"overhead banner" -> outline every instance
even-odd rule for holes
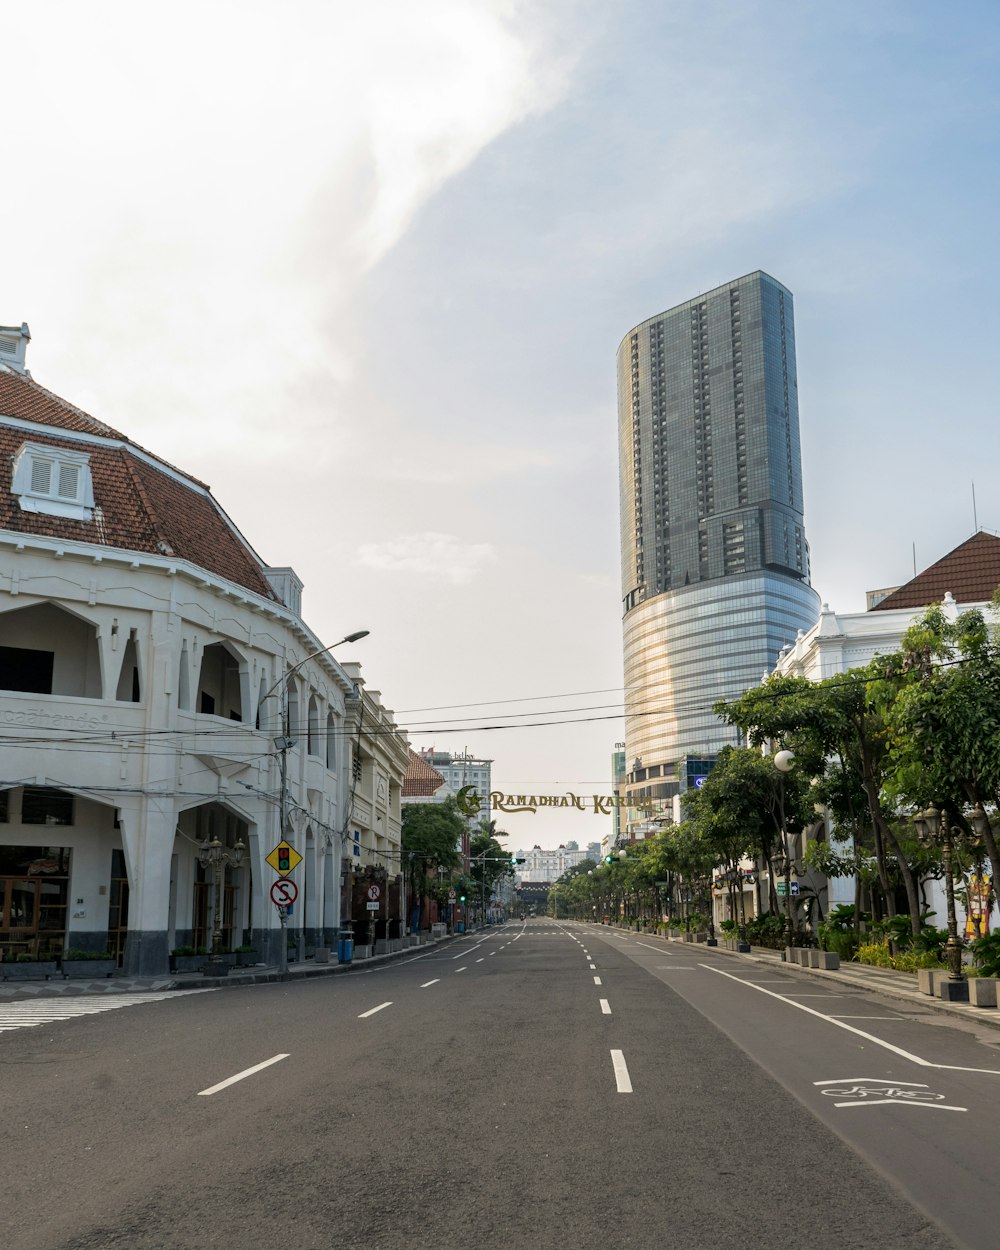
[[[508,795],[501,791],[492,791],[489,796],[490,810],[508,813],[535,813],[540,809],[568,808],[600,815],[607,815],[618,809],[627,808],[652,814],[656,809],[652,800],[627,802],[622,796],[612,795],[577,796],[572,791],[561,795]],[[457,799],[458,808],[465,814],[471,816],[481,813],[484,801],[472,786],[465,786],[458,792]]]

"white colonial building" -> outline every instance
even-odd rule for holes
[[[303,858],[292,874],[300,894],[289,921],[302,946],[333,944],[353,863],[399,847],[399,801],[407,747],[377,697],[365,692],[356,666],[342,666],[301,618],[301,583],[290,568],[267,568],[204,485],[35,383],[24,368],[27,326],[0,329],[0,446],[9,469],[0,483],[0,958],[70,949],[114,950],[127,972],[147,974],[167,971],[169,951],[178,946],[210,947],[213,931],[221,930],[225,947],[253,946],[262,962],[273,962],[279,920],[267,893],[277,874],[265,861],[283,835]],[[212,846],[228,862],[212,869]]]
[[[1000,537],[979,531],[910,581],[889,591],[869,592],[867,612],[837,613],[824,603],[817,624],[780,653],[774,672],[780,675],[801,677],[818,682],[867,664],[877,655],[897,651],[907,630],[932,605],[940,605],[947,619],[954,621],[963,612],[974,608],[987,613],[991,597],[1000,585]],[[829,906],[854,902],[854,877],[829,881]],[[939,920],[946,913],[941,882],[929,883]]]

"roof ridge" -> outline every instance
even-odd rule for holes
[[[136,471],[132,456],[126,448],[122,453],[122,459],[127,473],[146,511],[156,535],[158,545],[162,544],[167,550],[162,554],[173,554],[173,548],[162,532],[159,516],[140,477]]]

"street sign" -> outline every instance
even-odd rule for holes
[[[290,906],[297,900],[298,888],[294,881],[282,878],[272,884],[270,888],[271,901],[277,906]]]
[[[789,896],[798,896],[800,892],[800,883],[795,881],[788,883],[789,887],[788,892]],[[786,896],[786,884],[783,880],[776,882],[776,893],[780,896]]]
[[[371,884],[367,890],[367,896],[370,901],[377,901],[380,897],[380,888],[378,884]]]
[[[448,894],[448,898],[450,902],[455,902],[457,895],[455,889],[449,889]]]
[[[368,911],[378,911],[380,906],[379,901],[369,901],[366,906]]]
[[[303,857],[286,841],[282,840],[266,858],[266,862],[278,873],[282,876],[286,876],[301,862]]]

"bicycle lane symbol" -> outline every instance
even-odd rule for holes
[[[925,1084],[901,1081],[891,1081],[880,1078],[855,1078],[830,1079],[814,1082],[824,1096],[843,1099],[832,1104],[837,1108],[893,1105],[961,1112],[965,1112],[968,1108],[944,1104],[945,1095],[932,1091]]]

